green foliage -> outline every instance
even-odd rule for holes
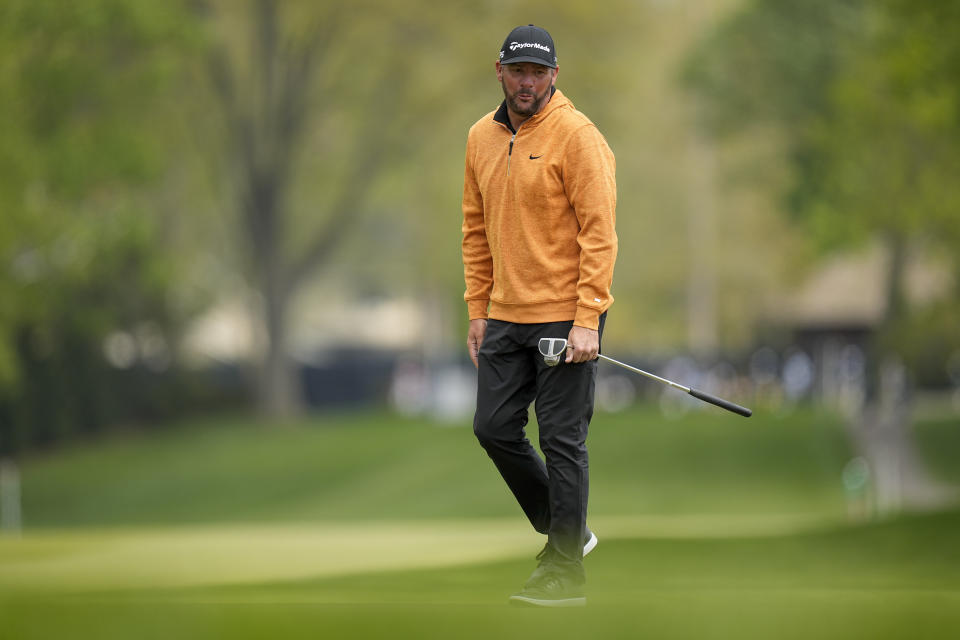
[[[719,137],[756,131],[758,125],[772,127],[783,139],[792,180],[781,195],[798,231],[805,233],[824,254],[875,240],[884,243],[892,263],[885,277],[886,307],[879,329],[881,350],[898,353],[928,381],[943,381],[943,365],[950,349],[934,349],[919,328],[952,325],[951,304],[942,299],[926,309],[909,309],[904,254],[919,248],[931,255],[944,255],[954,278],[952,290],[941,291],[941,298],[950,298],[960,284],[960,193],[956,178],[960,170],[960,88],[956,82],[960,53],[955,34],[960,27],[958,5],[937,0],[864,2],[860,0],[793,2],[786,0],[755,0],[736,13],[690,56],[684,77],[687,85],[704,100],[703,123]]]
[[[844,76],[845,67],[863,48],[866,11],[862,0],[817,0],[813,2],[795,3],[777,0],[754,0],[730,16],[694,48],[685,64],[683,78],[685,85],[701,98],[701,122],[713,133],[722,137],[745,133],[760,127],[767,127],[783,133],[794,180],[783,197],[788,211],[796,218],[808,217],[816,240],[828,247],[838,238],[850,239],[853,216],[834,215],[825,229],[818,225],[821,201],[820,183],[830,172],[824,160],[822,128],[837,116],[831,89]],[[836,214],[835,203],[829,202],[828,214]]]
[[[933,26],[921,12],[919,21],[911,11],[898,16],[894,7],[878,14],[869,31],[870,40],[832,87],[829,94],[835,107],[833,117],[822,123],[813,142],[820,151],[824,168],[813,188],[828,207],[815,207],[814,216],[845,214],[860,223],[864,233],[870,232],[931,239],[956,246],[960,194],[955,187],[955,177],[960,169],[960,128],[957,121],[957,105],[960,94],[954,82],[943,75],[953,38]],[[943,23],[960,26],[959,16],[942,15]],[[825,228],[829,221],[820,219],[817,226]],[[951,4],[936,3],[935,7],[947,7]]]
[[[168,89],[174,61],[171,49],[185,38],[177,3],[122,2],[105,0],[64,5],[54,1],[42,0],[35,2],[5,2],[2,25],[4,46],[10,64],[5,68],[4,87],[9,92],[7,106],[12,111],[4,124],[19,136],[18,146],[5,148],[4,165],[15,166],[25,159],[32,170],[12,177],[41,181],[45,197],[69,202],[110,186],[140,183],[162,168],[158,151],[163,142],[162,135],[151,135],[146,123],[152,119],[158,98]]]
[[[700,45],[688,61],[685,74],[686,84],[705,99],[704,122],[720,135],[745,132],[759,124],[772,124],[785,134],[795,178],[787,201],[790,210],[827,250],[874,236],[901,235],[956,243],[958,193],[953,180],[960,165],[958,110],[960,93],[953,79],[960,64],[954,33],[960,22],[955,4],[932,1],[916,3],[894,1],[867,3],[857,0],[794,3],[778,0],[758,0],[747,5]]]
[[[177,313],[171,304],[170,286],[178,268],[174,255],[162,242],[166,222],[146,194],[165,176],[171,148],[170,130],[162,118],[172,104],[178,68],[193,39],[183,22],[181,4],[99,0],[71,4],[43,0],[5,2],[0,10],[0,185],[4,224],[0,232],[0,291],[5,301],[0,316],[0,454],[29,444],[52,441],[78,430],[94,429],[120,417],[111,410],[109,369],[102,354],[102,342],[109,333],[149,325],[162,335],[176,330]]]
[[[830,105],[824,90],[840,72],[843,60],[862,38],[863,0],[813,0],[797,3],[775,0],[750,0],[738,10],[726,17],[693,48],[683,70],[684,83],[704,97],[706,104],[702,117],[711,130],[720,133],[738,132],[759,124],[769,123],[796,128],[791,133],[802,138],[806,128],[829,113]]]

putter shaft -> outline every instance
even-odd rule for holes
[[[611,358],[602,354],[598,354],[598,357],[626,369],[680,390],[686,393],[690,393],[690,388],[648,372]]]
[[[598,353],[598,357],[623,368],[684,392],[702,401],[704,401],[744,417],[752,417],[752,410],[748,408],[699,390],[691,388],[635,367],[629,365]],[[565,345],[565,348],[573,348],[572,345]]]

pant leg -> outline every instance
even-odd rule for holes
[[[538,365],[536,410],[540,431],[540,446],[546,458],[550,510],[549,543],[559,554],[564,564],[569,564],[582,573],[582,550],[585,533],[589,489],[588,454],[586,444],[589,424],[593,414],[597,360],[573,364],[562,363],[553,367],[546,366],[541,359]],[[565,337],[569,332],[572,322],[544,324],[539,337]],[[605,317],[601,317],[600,331],[602,335]]]
[[[494,463],[534,528],[541,533],[547,533],[550,522],[550,496],[546,466],[527,438],[524,429],[528,421],[528,408],[536,395],[538,355],[525,342],[524,326],[490,319],[478,356],[478,379],[477,406],[474,422],[475,435]]]

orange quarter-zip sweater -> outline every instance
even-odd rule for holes
[[[465,297],[470,319],[489,318],[518,323],[538,323],[573,320],[575,325],[597,330],[600,316],[613,302],[610,290],[618,244],[615,229],[616,188],[614,155],[595,125],[557,89],[548,103],[513,133],[504,104],[475,123],[468,133],[463,199],[462,251],[466,288]]]

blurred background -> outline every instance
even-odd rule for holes
[[[756,409],[752,423],[729,422],[687,397],[602,365],[592,440],[608,435],[609,462],[595,462],[600,485],[626,503],[596,495],[599,513],[804,512],[859,520],[953,505],[960,448],[960,48],[960,4],[933,0],[647,0],[512,2],[500,0],[306,2],[290,0],[1,0],[0,19],[0,524],[8,534],[52,526],[408,516],[518,515],[469,432],[476,376],[466,354],[460,235],[463,156],[467,129],[503,99],[493,67],[502,39],[515,25],[533,22],[550,30],[558,46],[560,89],[599,126],[617,157],[619,253],[604,353]],[[411,485],[437,499],[396,504],[374,467],[356,462],[368,475],[346,473],[339,455],[376,456],[384,438],[395,444],[452,442],[427,461],[409,446]],[[465,455],[492,494],[437,497],[436,484],[457,483],[456,462]],[[340,484],[363,488],[362,498],[330,498]],[[648,484],[628,474],[646,460]],[[231,482],[255,474],[261,491]]]

